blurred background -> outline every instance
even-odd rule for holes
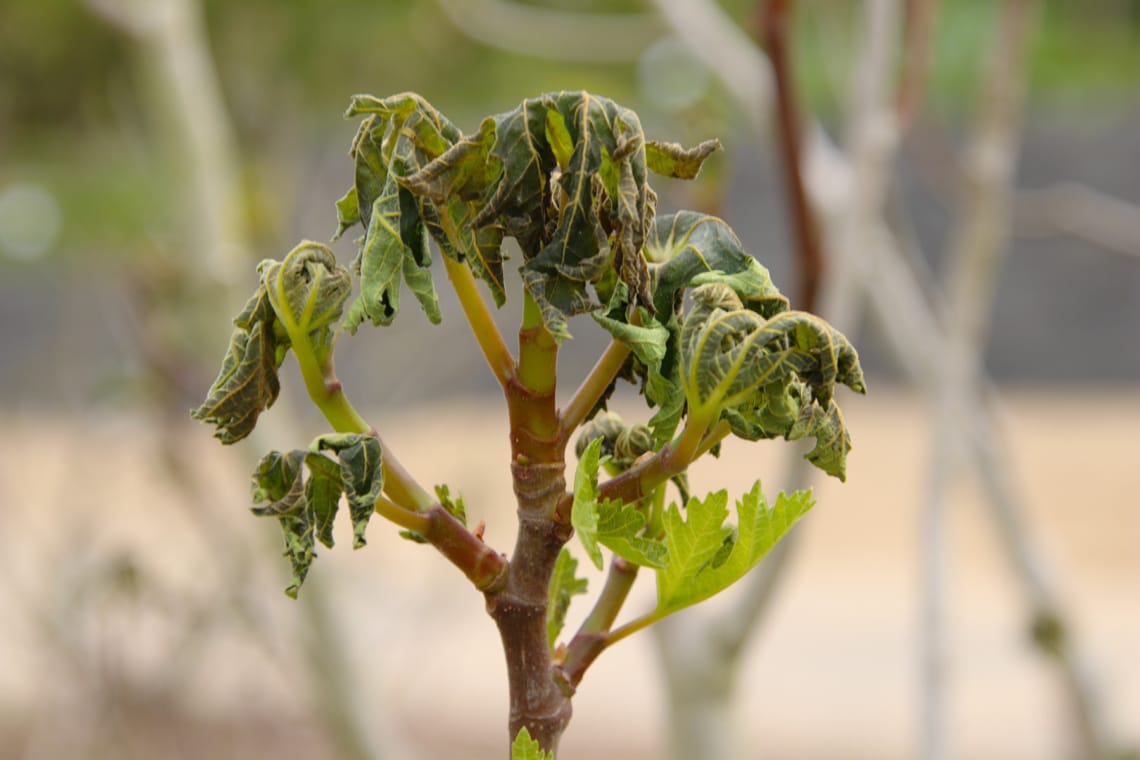
[[[787,294],[800,294],[805,230],[824,250],[818,308],[851,336],[869,370],[870,395],[840,398],[855,441],[847,483],[817,482],[818,505],[780,556],[739,592],[605,653],[583,681],[560,758],[988,758],[1136,757],[1140,727],[1140,1],[732,0],[295,0],[0,0],[0,590],[0,758],[492,758],[504,755],[506,688],[497,634],[467,582],[436,554],[375,521],[365,550],[322,551],[298,603],[280,593],[288,581],[277,526],[248,514],[248,470],[265,449],[302,446],[324,429],[287,360],[281,397],[253,438],[225,451],[187,414],[210,386],[237,310],[256,284],[255,262],[335,231],[334,202],[352,182],[348,149],[356,124],[340,118],[351,94],[419,91],[464,130],[543,91],[584,88],[635,108],[650,138],[691,144],[715,135],[725,146],[695,183],[657,182],[661,211],[690,207],[723,215]],[[409,299],[393,330],[367,329],[342,343],[337,367],[350,395],[423,483],[447,483],[505,552],[514,536],[505,421],[498,390],[440,277],[445,324],[433,328]],[[738,444],[693,471],[694,487],[742,492],[761,476],[770,492],[802,480],[783,444]],[[568,393],[606,343],[587,319],[573,322],[559,382]],[[796,121],[806,215],[797,213],[782,114]],[[614,401],[627,420],[646,415],[632,393]],[[517,322],[517,297],[500,312],[504,331]],[[626,606],[650,605],[651,581]],[[347,265],[355,245],[344,239],[334,249]],[[573,627],[589,605],[580,600],[569,615]]]

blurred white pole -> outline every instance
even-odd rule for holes
[[[219,356],[232,328],[225,317],[240,310],[254,281],[240,187],[241,157],[210,50],[200,0],[85,0],[90,8],[110,23],[133,37],[146,54],[157,108],[188,180],[184,191],[191,208],[183,231],[187,234],[178,273],[192,284],[190,299],[178,307],[205,313],[203,342]],[[341,760],[369,760],[401,751],[384,724],[384,710],[362,716],[353,681],[354,671],[345,659],[343,643],[337,633],[336,614],[319,579],[311,579],[300,602],[309,639],[302,644],[314,694],[309,698]],[[292,439],[297,426],[286,406],[278,404],[271,415],[265,415],[252,435],[260,452]],[[187,456],[175,450],[167,455],[173,466],[186,466]],[[231,541],[228,562],[243,550]],[[195,475],[183,473],[196,486]]]
[[[1020,130],[1031,0],[1013,0],[1002,5],[1000,21],[991,39],[988,64],[980,90],[978,124],[963,162],[964,187],[959,221],[954,231],[947,288],[946,328],[947,340],[935,400],[935,438],[926,506],[923,512],[923,604],[922,651],[924,679],[919,757],[929,760],[946,760],[952,756],[945,699],[949,651],[946,633],[949,567],[947,503],[948,492],[963,471],[966,422],[976,415],[986,335],[998,276],[1008,244],[1008,211]]]
[[[240,167],[234,134],[225,107],[218,78],[207,44],[201,9],[197,0],[86,0],[88,5],[110,23],[137,39],[157,71],[155,87],[165,114],[177,136],[188,178],[188,199],[193,206],[193,224],[186,225],[197,264],[205,264],[204,272],[197,267],[188,267],[190,276],[206,275],[210,283],[229,287],[248,267],[248,242],[242,216],[238,177]]]

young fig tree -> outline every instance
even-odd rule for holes
[[[692,179],[719,144],[711,140],[692,149],[646,140],[635,112],[587,92],[562,92],[530,98],[465,135],[420,95],[355,96],[346,113],[361,120],[350,151],[355,167],[352,186],[336,205],[340,234],[359,225],[363,232],[356,261],[347,269],[321,243],[303,242],[283,258],[260,263],[258,288],[238,317],[220,374],[193,417],[216,426],[216,436],[227,445],[246,437],[279,394],[278,371],[288,352],[297,360],[309,396],[331,427],[305,448],[268,452],[253,472],[253,513],[278,519],[293,576],[285,593],[295,597],[312,565],[317,542],[332,547],[332,524],[343,500],[352,524],[354,548],[363,547],[373,513],[396,525],[407,538],[435,546],[482,594],[501,635],[509,685],[509,739],[514,757],[553,757],[570,719],[574,690],[597,655],[628,635],[724,589],[747,574],[813,504],[807,491],[766,499],[759,482],[732,501],[725,491],[690,496],[686,471],[697,458],[716,453],[725,437],[815,439],[807,459],[842,481],[851,440],[834,397],[837,384],[865,392],[857,353],[844,336],[819,317],[792,309],[763,268],[722,220],[688,210],[659,216],[649,175]],[[405,286],[433,324],[442,320],[431,263],[439,257],[470,327],[505,395],[511,447],[509,470],[517,500],[517,539],[508,558],[467,526],[467,508],[444,487],[425,489],[350,402],[334,371],[334,348],[364,324],[388,326],[396,319]],[[569,319],[587,313],[612,339],[582,383],[559,404],[556,395],[559,346],[570,337]],[[523,315],[514,352],[495,325],[479,281],[497,307],[506,300],[504,239],[521,249]],[[576,533],[586,559],[601,569],[609,556],[608,575],[581,627],[568,639],[561,635],[570,600],[588,591],[567,544]],[[628,425],[605,407],[619,380],[635,385],[652,411],[645,421]],[[657,605],[619,624],[619,613],[642,567],[656,581]],[[573,440],[579,460],[568,489],[565,452]]]

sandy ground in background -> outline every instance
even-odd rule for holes
[[[305,714],[305,678],[250,640],[240,625],[215,624],[187,668],[171,670],[169,652],[182,647],[183,618],[164,599],[203,605],[225,591],[246,595],[289,662],[302,608],[282,596],[286,566],[267,549],[235,579],[218,543],[202,542],[193,516],[203,498],[214,504],[206,519],[243,546],[273,544],[276,527],[246,517],[244,466],[192,427],[185,433],[194,468],[219,478],[195,497],[180,496],[151,464],[156,439],[141,420],[115,421],[99,417],[50,420],[0,412],[0,569],[11,579],[0,586],[0,695],[0,719],[32,715],[38,707],[83,706],[91,675],[59,658],[60,639],[95,662],[113,663],[131,684],[166,686],[186,709],[205,716]],[[842,399],[855,440],[847,484],[821,483],[793,565],[762,632],[742,665],[738,713],[742,758],[912,758],[916,741],[920,514],[930,443],[923,404],[885,388],[868,399]],[[1140,734],[1140,392],[1082,391],[1008,394],[1002,427],[1011,442],[1011,466],[1025,503],[1030,534],[1076,622],[1078,643],[1098,676],[1110,725],[1135,744]],[[351,553],[345,525],[338,525],[338,549],[322,552],[309,579],[330,603],[361,697],[358,703],[378,733],[420,756],[500,757],[505,694],[497,635],[476,594],[432,550],[402,540],[376,522],[367,549]],[[968,477],[955,488],[952,503],[951,718],[956,758],[1050,758],[1071,756],[1064,697],[1055,671],[1027,645],[1027,604],[1007,564],[977,483]],[[472,520],[487,520],[487,541],[505,550],[514,539],[505,429],[497,403],[456,401],[386,416],[377,423],[410,470],[463,492]],[[652,637],[640,636],[623,643],[597,661],[579,691],[562,758],[660,757],[655,729],[664,715]],[[732,442],[719,461],[703,462],[693,471],[694,490],[725,486],[737,495],[762,473],[778,473],[781,445]],[[114,557],[131,557],[144,581],[131,606],[86,584]],[[653,583],[645,578],[626,609],[649,605]],[[588,606],[579,599],[570,611],[573,626]],[[55,638],[44,635],[44,616],[55,621]]]

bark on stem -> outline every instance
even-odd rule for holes
[[[555,669],[547,638],[546,617],[549,584],[559,552],[573,532],[568,522],[555,517],[557,504],[566,491],[564,449],[555,402],[556,342],[543,326],[537,309],[529,298],[520,335],[518,370],[505,387],[511,427],[512,478],[518,506],[518,534],[505,582],[486,595],[487,610],[499,629],[507,665],[510,706],[509,732],[512,740],[524,726],[545,751],[554,753],[572,714],[569,694],[555,678]]]

